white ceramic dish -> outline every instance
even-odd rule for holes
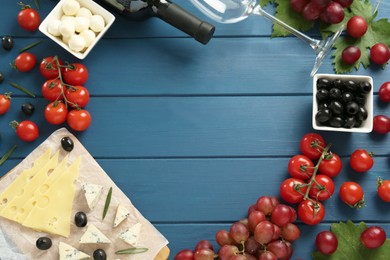
[[[315,130],[345,132],[368,133],[372,131],[373,127],[373,80],[370,76],[350,75],[324,74],[316,74],[313,78],[313,95],[312,118],[312,125]],[[359,127],[346,128],[344,127],[333,127],[329,126],[321,125],[316,121],[315,117],[318,111],[318,105],[316,96],[317,90],[317,80],[321,78],[325,78],[331,80],[339,79],[343,81],[352,80],[356,82],[369,82],[372,87],[370,92],[366,96],[366,101],[364,107],[366,110],[368,115],[366,121],[365,119]]]
[[[94,14],[101,15],[105,21],[105,25],[104,29],[97,34],[95,39],[89,46],[89,47],[84,50],[80,52],[76,52],[69,48],[68,44],[63,41],[61,37],[54,36],[48,32],[48,24],[55,19],[61,19],[63,14],[62,7],[63,3],[67,0],[61,0],[53,9],[48,15],[42,22],[39,27],[39,30],[44,34],[76,57],[80,59],[84,59],[90,52],[97,43],[111,26],[115,20],[115,16],[105,9],[93,1],[91,0],[77,0],[80,4],[80,6],[88,9]]]

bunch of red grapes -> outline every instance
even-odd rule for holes
[[[216,241],[220,247],[217,254],[212,245],[208,240],[203,240],[197,243],[194,250],[189,249],[185,249],[176,254],[174,260],[213,260],[217,255],[219,260],[255,260],[280,259],[285,260],[290,259],[293,253],[293,249],[292,242],[299,238],[300,234],[300,230],[294,223],[297,217],[295,209],[290,206],[285,204],[281,204],[277,198],[272,196],[261,196],[255,203],[249,207],[247,217],[230,225],[230,230],[220,230],[215,234]]]
[[[304,223],[310,225],[315,225],[321,222],[325,215],[325,207],[321,202],[330,198],[334,194],[335,185],[332,179],[339,174],[342,168],[342,162],[339,156],[329,150],[330,146],[327,146],[323,137],[316,133],[308,133],[301,138],[300,145],[301,154],[293,156],[288,163],[288,170],[290,177],[284,180],[280,187],[280,195],[283,200],[290,204],[298,204],[297,212],[300,220]]]
[[[320,20],[325,23],[330,24],[335,24],[339,23],[343,20],[345,15],[343,9],[348,7],[352,4],[353,0],[290,0],[290,4],[292,9],[297,12],[302,14],[305,20],[312,21]]]

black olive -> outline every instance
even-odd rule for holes
[[[319,102],[323,102],[328,100],[329,96],[329,91],[325,89],[319,89],[316,94],[316,97]]]
[[[336,79],[334,80],[333,81],[333,86],[337,88],[344,88],[346,83],[340,79]]]
[[[107,256],[104,250],[102,249],[96,249],[93,253],[93,259],[96,260],[106,260],[107,258]]]
[[[368,116],[368,112],[367,111],[364,107],[360,106],[359,105],[359,109],[356,115],[358,120],[362,121],[366,120]]]
[[[74,144],[71,138],[67,136],[61,139],[61,145],[64,150],[69,152],[73,150],[74,146]]]
[[[353,128],[356,124],[356,119],[353,117],[349,117],[345,119],[344,126],[346,128]]]
[[[9,51],[10,50],[12,49],[14,45],[13,40],[14,39],[10,36],[3,36],[2,39],[2,45],[4,49]]]
[[[330,80],[325,78],[319,78],[317,81],[317,89],[330,89],[332,86],[332,84]]]
[[[355,97],[355,99],[358,104],[363,106],[365,104],[366,100],[366,95],[364,94],[357,94]]]
[[[340,115],[344,113],[344,108],[341,102],[337,101],[331,101],[329,107],[332,113],[332,114],[336,115]]]
[[[333,100],[340,100],[342,96],[342,93],[340,89],[338,88],[331,88],[329,92],[329,97]]]
[[[355,102],[349,102],[346,106],[346,113],[351,116],[353,116],[358,113],[359,109],[359,105]]]
[[[355,92],[359,90],[359,86],[358,85],[355,81],[349,80],[345,82],[345,87],[347,90],[351,92]]]
[[[41,237],[37,239],[36,243],[36,247],[41,250],[45,250],[49,249],[52,245],[52,242],[50,238],[46,237]]]
[[[77,227],[85,227],[88,221],[87,222],[87,217],[85,213],[83,212],[77,212],[74,217],[75,223]]]
[[[29,116],[33,114],[35,110],[34,106],[30,103],[26,102],[28,103],[23,103],[21,107],[22,112],[27,115],[29,115]]]
[[[359,84],[360,88],[360,92],[364,94],[368,94],[371,90],[372,88],[372,84],[371,86],[370,82],[362,82]]]
[[[3,73],[1,71],[0,74],[0,83],[2,83],[4,81],[5,77]]]
[[[318,110],[328,109],[329,108],[329,104],[327,103],[321,103],[319,104],[318,105]]]
[[[329,125],[333,127],[337,127],[338,128],[343,126],[344,122],[343,118],[339,116],[335,116],[337,117],[332,117],[329,121]]]
[[[321,109],[323,110],[318,110],[318,111],[315,116],[316,121],[321,122],[319,123],[323,123],[327,121],[331,118],[331,113],[330,109]]]

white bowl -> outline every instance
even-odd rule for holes
[[[48,15],[42,22],[39,27],[39,30],[44,34],[76,57],[80,59],[84,59],[89,53],[110,27],[113,23],[116,17],[99,5],[91,0],[77,0],[80,4],[80,6],[88,9],[94,14],[102,16],[105,22],[105,26],[103,30],[96,34],[96,37],[92,43],[88,47],[83,50],[79,52],[74,51],[63,41],[61,37],[57,36],[54,36],[48,32],[48,26],[52,21],[56,19],[60,19],[63,15],[62,6],[66,0],[62,0],[58,2],[58,3]]]
[[[312,118],[312,125],[315,130],[334,131],[345,132],[368,133],[372,131],[373,127],[373,80],[370,76],[348,75],[326,74],[316,74],[313,78],[313,95]],[[367,112],[367,119],[363,121],[359,127],[345,128],[347,127],[338,127],[328,126],[324,124],[319,124],[316,120],[316,115],[318,111],[318,104],[316,95],[317,91],[317,80],[321,78],[325,78],[331,80],[339,79],[343,81],[352,80],[359,83],[362,82],[369,82],[371,85],[371,90],[366,96],[366,101],[364,107]]]

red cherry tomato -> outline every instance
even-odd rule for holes
[[[30,7],[32,6],[22,4],[22,10],[18,13],[17,20],[20,27],[28,31],[32,32],[37,30],[40,24],[40,16],[38,12],[34,9]]]
[[[58,100],[62,100],[63,98],[63,91],[65,88],[66,87],[62,85],[60,80],[58,79],[48,79],[50,80],[46,80],[44,84],[42,86],[41,91],[44,98],[51,102]]]
[[[11,121],[11,125],[16,131],[17,136],[22,140],[26,142],[31,142],[35,140],[39,137],[39,131],[38,127],[34,122],[27,120],[26,120],[19,123],[15,121]]]
[[[374,163],[373,156],[373,154],[366,151],[367,150],[361,149],[357,149],[351,154],[350,161],[350,165],[352,169],[358,172],[365,172],[371,169]]]
[[[17,56],[14,62],[14,65],[16,69],[22,72],[26,72],[31,71],[34,67],[36,63],[36,58],[34,54],[27,52],[23,52]]]
[[[4,93],[6,94],[0,94],[0,115],[2,115],[6,113],[9,109],[11,104],[11,95],[8,93]]]
[[[302,180],[297,178],[289,178],[285,180],[284,180],[281,185],[279,190],[281,198],[288,203],[293,204],[298,203],[302,201],[305,193],[306,193],[307,187],[306,183]]]
[[[364,205],[364,192],[362,188],[358,183],[352,181],[348,181],[341,184],[340,189],[340,197],[342,201],[351,207],[355,207],[360,208]]]
[[[46,108],[44,112],[45,119],[51,124],[57,125],[61,124],[65,122],[67,118],[68,110],[66,106],[63,102],[59,101],[54,101],[56,102],[52,102],[46,106]]]
[[[341,159],[337,154],[333,153],[329,152],[331,153],[326,154],[324,159],[320,162],[318,171],[322,174],[326,175],[332,178],[338,175],[340,172],[342,168],[342,163]]]
[[[85,107],[88,104],[90,97],[89,91],[83,86],[76,86],[68,88],[67,88],[65,92],[65,96],[68,102],[68,105],[74,108],[76,107],[81,108]]]
[[[88,78],[88,71],[86,67],[82,64],[80,63],[72,63],[65,68],[63,74],[63,78],[65,82],[69,84],[74,86],[79,85],[84,85]]]
[[[314,164],[307,156],[303,155],[294,155],[290,160],[288,164],[288,171],[291,176],[292,177],[297,178],[302,180],[306,180],[310,178],[313,174],[314,170]]]
[[[301,138],[300,145],[300,149],[303,155],[305,155],[311,159],[314,160],[319,159],[321,155],[323,150],[326,146],[326,144],[322,136],[316,133],[309,133],[305,135]]]
[[[76,109],[69,111],[69,112],[67,116],[67,122],[68,124],[73,130],[78,131],[83,131],[87,129],[90,125],[91,123],[91,116],[89,112],[87,110],[83,109]]]
[[[381,200],[385,201],[386,202],[390,202],[390,180],[383,180],[379,178],[378,181],[377,193]]]
[[[315,225],[321,222],[323,219],[325,215],[325,209],[322,203],[321,202],[317,202],[315,203],[310,200],[304,200],[299,204],[298,209],[298,215],[302,222],[309,225]]]
[[[321,174],[319,174],[315,176],[315,182],[313,182],[309,192],[309,196],[314,199],[318,199],[318,200],[322,201],[326,200],[332,196],[334,192],[335,186],[333,181],[329,176]]]
[[[40,63],[40,72],[44,78],[45,77],[47,79],[54,79],[58,77],[59,75],[59,71],[63,71],[63,68],[59,68],[58,65],[63,66],[63,62],[59,59],[56,57],[51,56],[43,59],[42,60]]]

